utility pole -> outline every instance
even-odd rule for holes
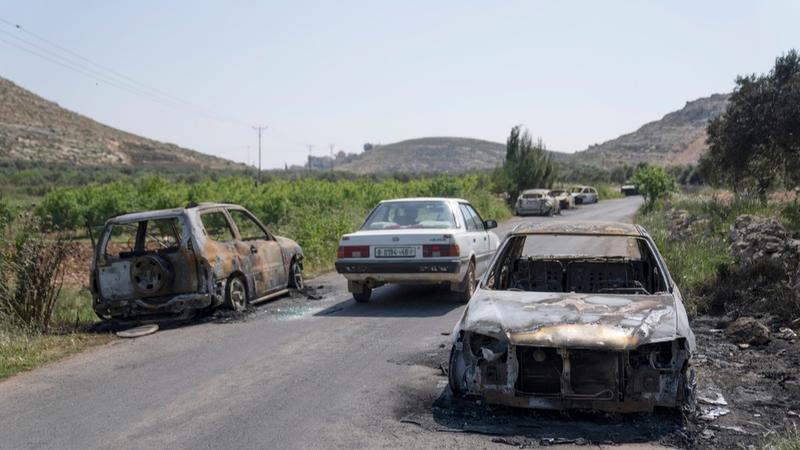
[[[330,152],[330,170],[333,171],[334,165],[334,152],[335,144],[329,144]]]
[[[262,171],[261,162],[262,161],[261,154],[261,142],[262,132],[268,128],[267,126],[255,126],[252,128],[258,132],[258,174],[256,182],[256,185],[261,184]]]
[[[313,146],[314,145],[310,144],[308,146],[309,153],[308,160],[308,171],[310,172],[312,169],[311,155],[312,155]]]

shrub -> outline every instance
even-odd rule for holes
[[[636,186],[638,191],[644,196],[645,200],[644,209],[647,211],[652,210],[657,201],[676,191],[676,184],[674,179],[663,167],[655,166],[646,166],[637,170],[633,176],[632,181]]]
[[[73,251],[73,245],[67,241],[64,235],[48,236],[41,231],[41,222],[33,216],[27,214],[20,217],[10,241],[0,240],[0,314],[4,322],[26,326],[46,331],[50,323],[53,311],[61,289],[65,267],[64,263],[67,255]]]

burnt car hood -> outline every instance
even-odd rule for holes
[[[462,330],[487,335],[519,345],[620,350],[633,349],[643,344],[670,341],[684,336],[694,349],[694,337],[688,325],[688,319],[682,305],[678,306],[672,294],[642,295],[590,294],[479,290],[470,302],[460,325]]]

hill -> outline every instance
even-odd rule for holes
[[[53,163],[86,166],[114,165],[119,166],[189,169],[232,169],[245,167],[237,163],[180,147],[176,145],[151,140],[104,125],[84,116],[68,110],[29,91],[0,76],[0,159],[24,160],[40,163]]]
[[[705,127],[709,121],[723,113],[730,94],[715,94],[710,96],[687,102],[683,108],[665,115],[662,119],[647,123],[633,132],[573,154],[570,161],[582,164],[603,167],[626,164],[633,165],[642,162],[663,165],[675,165],[695,163],[707,148]]]
[[[334,169],[359,174],[382,173],[435,173],[442,172],[455,173],[476,170],[492,169],[500,165],[505,157],[505,144],[476,139],[455,137],[428,137],[402,141],[395,143],[376,146],[359,154],[350,156],[347,161],[340,164],[334,163]],[[563,154],[552,152],[557,159],[561,159]]]

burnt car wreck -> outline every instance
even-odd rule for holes
[[[249,302],[261,301],[286,293],[289,287],[303,289],[303,251],[297,243],[289,239],[273,235],[252,213],[237,205],[208,203],[181,208],[121,215],[108,220],[95,248],[90,277],[94,312],[103,319],[154,318],[161,316],[187,316],[199,310],[221,306],[237,311],[243,310]]]
[[[627,224],[598,222],[562,223],[522,225],[508,235],[454,330],[449,369],[449,384],[455,395],[480,395],[490,403],[538,409],[585,409],[618,412],[650,411],[655,407],[679,408],[693,403],[694,375],[690,362],[696,345],[680,294],[652,240],[643,227]]]

